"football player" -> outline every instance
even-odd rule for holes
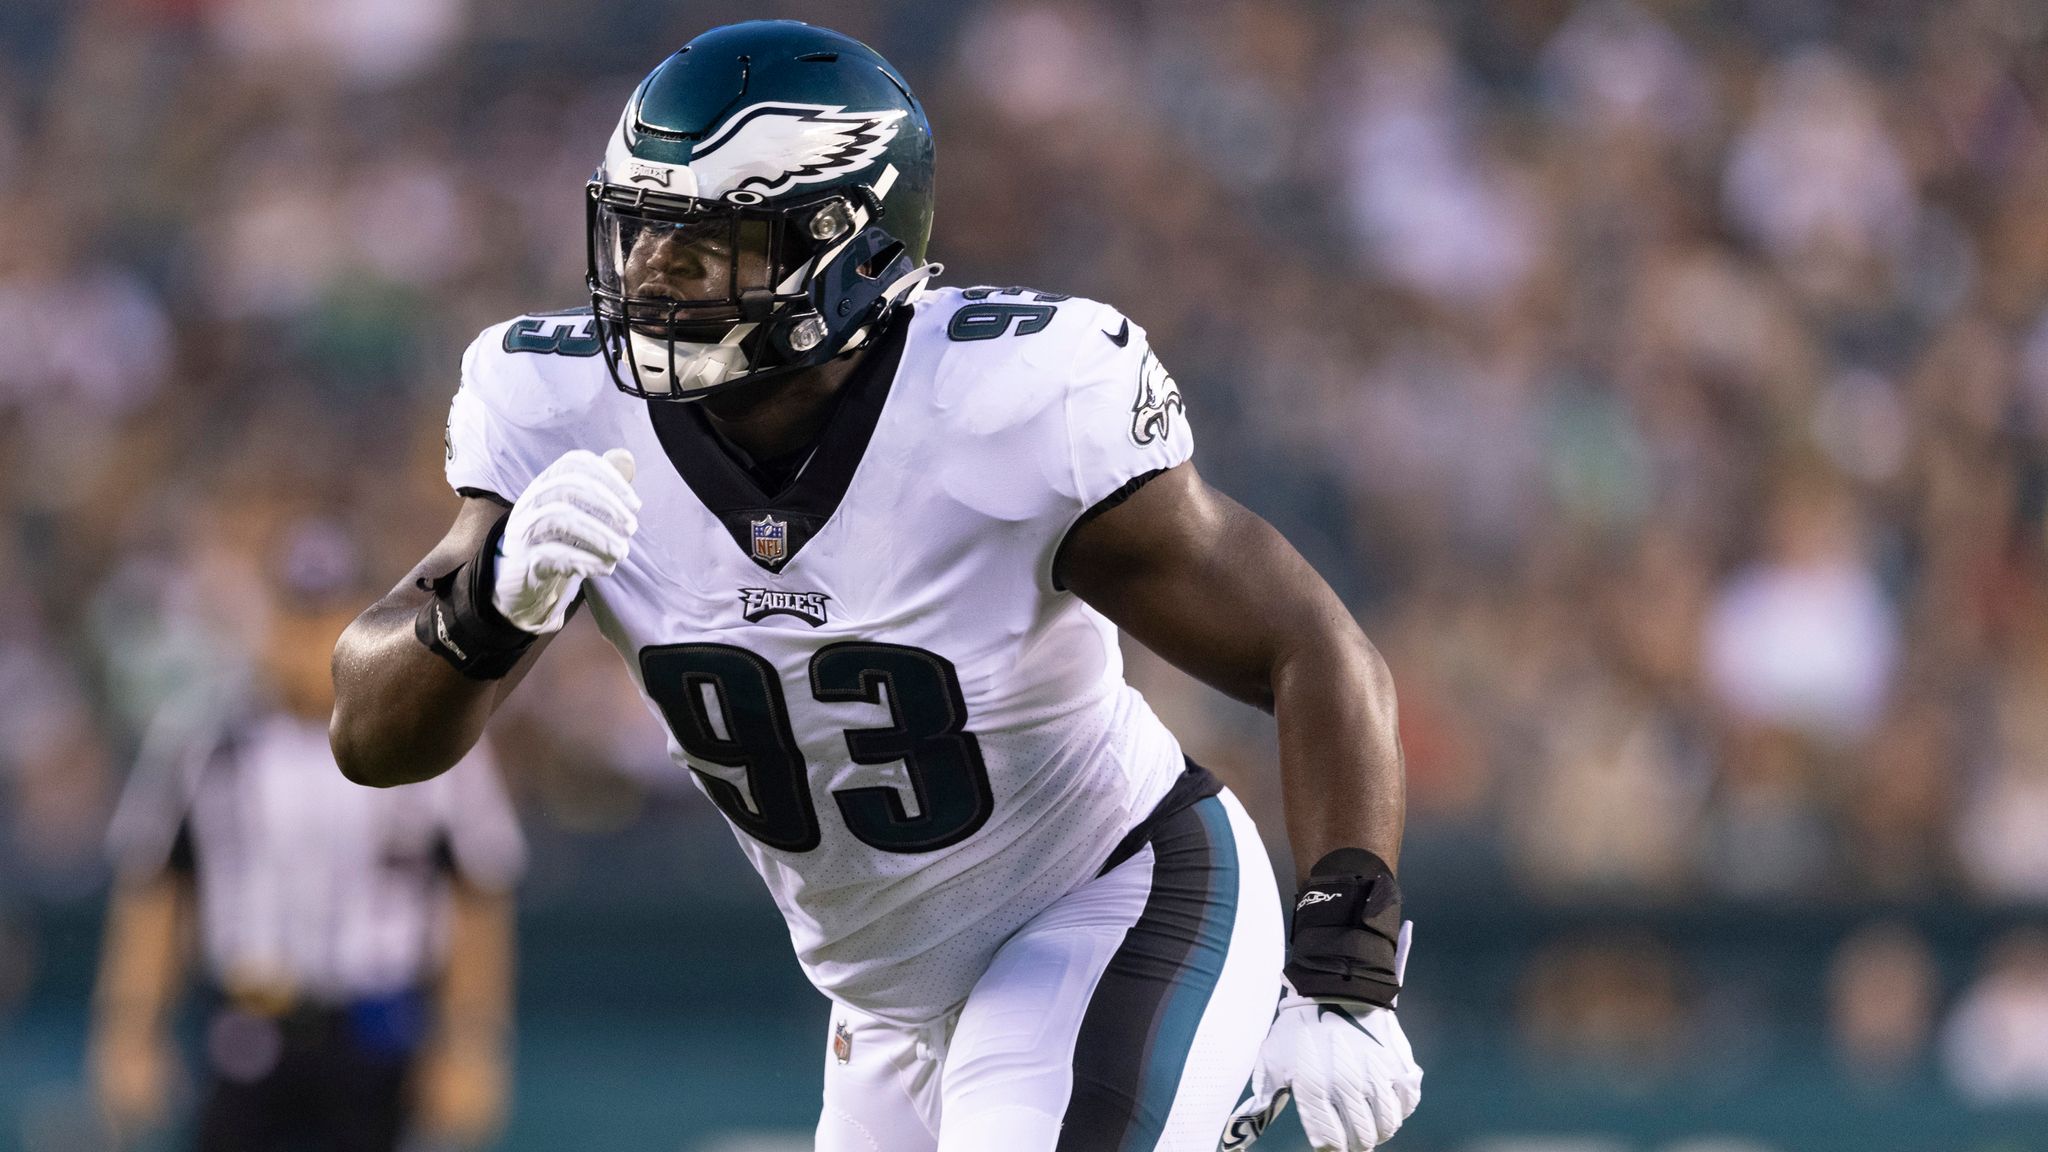
[[[924,110],[899,72],[860,42],[803,23],[762,21],[711,30],[663,62],[635,90],[586,191],[589,309],[526,315],[485,330],[466,352],[447,430],[447,476],[464,503],[447,537],[336,648],[333,744],[346,774],[369,785],[416,781],[453,764],[573,609],[585,604],[672,735],[672,755],[726,817],[778,903],[807,976],[832,1000],[818,1149],[967,1152],[1201,1152],[1248,1143],[1292,1096],[1317,1149],[1365,1150],[1390,1137],[1416,1104],[1421,1075],[1393,1012],[1406,952],[1396,865],[1405,803],[1389,672],[1339,599],[1271,527],[1201,482],[1180,393],[1136,324],[1103,303],[1017,287],[936,289],[925,251],[933,213],[934,144]],[[1302,870],[1289,943],[1259,837],[1236,798],[1193,763],[1121,673],[1118,626],[1183,669],[1277,715],[1289,835]]]

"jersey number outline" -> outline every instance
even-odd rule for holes
[[[926,853],[954,845],[976,833],[993,812],[993,793],[977,737],[966,730],[967,712],[957,672],[949,661],[924,649],[867,641],[845,641],[826,645],[811,656],[808,675],[812,696],[822,703],[888,704],[891,726],[846,730],[843,734],[852,762],[864,765],[901,763],[919,810],[912,816],[898,787],[887,785],[846,788],[831,793],[848,831],[870,847],[898,854]],[[695,760],[745,770],[746,792],[717,776],[695,772],[715,805],[738,827],[763,844],[789,852],[808,852],[819,846],[820,828],[809,784],[809,768],[794,738],[780,678],[772,665],[753,651],[726,644],[692,643],[645,648],[641,654],[642,681],[686,753]]]
[[[556,354],[573,357],[588,357],[597,355],[601,350],[601,342],[594,330],[585,331],[584,327],[589,321],[589,309],[574,309],[556,313],[535,314],[515,321],[507,328],[502,343],[503,350],[508,353]],[[581,322],[572,319],[581,316]]]
[[[956,342],[989,340],[1012,334],[1019,336],[1035,334],[1049,326],[1056,312],[1055,304],[1071,298],[1065,294],[1045,293],[1022,287],[995,288],[977,287],[962,291],[962,298],[974,302],[957,309],[947,324],[947,337]],[[988,300],[991,295],[1031,296],[1033,303],[1009,303]]]

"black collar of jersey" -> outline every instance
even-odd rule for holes
[[[878,424],[895,377],[909,328],[911,307],[896,308],[894,318],[845,382],[807,463],[782,491],[768,494],[713,428],[698,406],[651,399],[647,404],[653,427],[669,461],[706,508],[722,522],[741,551],[766,570],[778,573],[829,520],[843,499]]]

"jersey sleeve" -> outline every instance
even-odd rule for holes
[[[459,494],[491,496],[509,504],[524,489],[525,481],[514,467],[516,431],[494,401],[496,364],[493,355],[499,328],[486,329],[466,350],[462,360],[461,383],[451,403],[444,435],[445,471],[449,483]]]
[[[481,742],[449,771],[442,816],[446,841],[454,870],[467,884],[496,893],[511,889],[522,876],[526,860],[526,844],[487,742]]]
[[[1069,466],[1068,496],[1075,523],[1119,500],[1152,475],[1191,459],[1194,444],[1179,388],[1151,348],[1143,330],[1111,307],[1099,306],[1097,332],[1080,335],[1065,405]]]

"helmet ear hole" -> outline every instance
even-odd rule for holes
[[[863,279],[874,280],[904,252],[905,246],[900,242],[891,241],[854,269]]]

